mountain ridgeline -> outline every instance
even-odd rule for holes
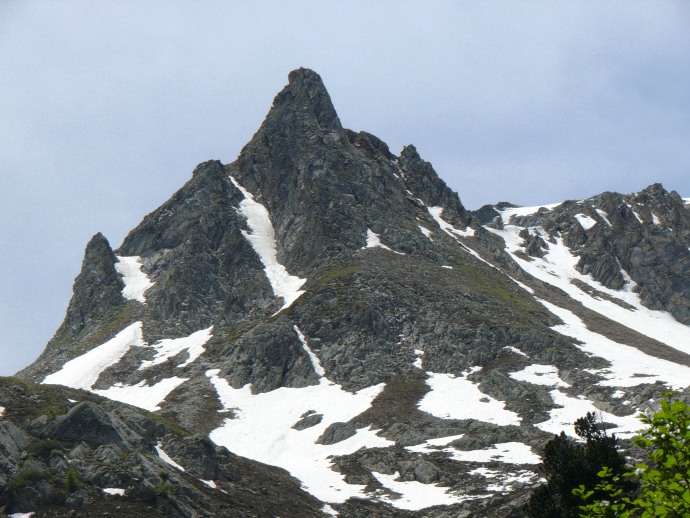
[[[309,69],[294,70],[255,135],[231,165],[209,160],[197,166],[187,184],[134,228],[115,251],[101,233],[90,240],[64,321],[39,358],[15,377],[0,380],[0,477],[6,511],[90,516],[107,508],[172,516],[398,516],[402,517],[519,516],[531,488],[540,482],[539,452],[555,432],[573,434],[572,423],[588,411],[601,411],[609,430],[625,440],[640,427],[635,414],[651,407],[670,387],[687,395],[690,359],[690,212],[686,200],[656,184],[633,195],[605,193],[587,200],[527,208],[504,203],[470,212],[411,144],[396,157],[379,137],[343,128],[320,76]],[[80,485],[59,485],[74,470]]]

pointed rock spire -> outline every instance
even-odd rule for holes
[[[290,120],[289,112],[293,112],[305,128],[330,132],[342,130],[342,126],[336,112],[329,95],[320,76],[310,69],[301,68],[290,72],[288,79],[288,85],[276,96],[271,110],[267,119]]]

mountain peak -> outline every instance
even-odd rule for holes
[[[312,70],[304,68],[300,68],[288,73],[288,84],[276,97],[269,115],[274,114],[281,118],[285,116],[285,112],[292,111],[296,112],[300,120],[308,125],[315,120],[318,125],[318,129],[329,132],[342,130],[342,126],[336,112],[329,95],[320,76]]]

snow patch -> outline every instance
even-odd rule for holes
[[[112,400],[118,401],[138,407],[152,412],[160,410],[160,405],[171,392],[180,385],[188,380],[189,378],[172,377],[163,379],[151,386],[145,380],[133,385],[125,385],[118,383],[107,389],[91,389],[92,392]]]
[[[415,367],[421,369],[423,368],[423,360],[422,358],[425,353],[421,350],[414,350],[414,353],[417,358],[416,359],[413,363],[413,367]]]
[[[583,229],[588,230],[592,228],[597,222],[596,220],[584,214],[581,213],[574,216],[582,227]]]
[[[577,437],[574,430],[574,422],[579,418],[585,416],[588,411],[597,415],[601,414],[604,422],[616,424],[615,428],[609,428],[606,432],[613,433],[622,438],[628,438],[633,436],[642,428],[642,424],[635,413],[624,417],[603,412],[584,396],[580,395],[575,398],[569,396],[557,389],[550,391],[553,402],[560,407],[551,410],[549,419],[534,426],[548,432],[558,435],[562,431],[572,437]]]
[[[362,250],[369,248],[381,248],[386,250],[391,251],[399,255],[405,255],[404,253],[395,251],[390,248],[382,243],[380,239],[380,236],[369,229],[367,229],[367,242],[366,246],[362,247]]]
[[[162,448],[160,440],[155,447],[159,457],[165,462],[170,465],[183,472],[187,471],[172,459]]]
[[[432,236],[431,238],[432,233],[430,230],[418,224],[418,227],[424,236],[428,238],[429,240],[433,241]]]
[[[534,453],[531,447],[523,443],[517,442],[496,443],[490,447],[479,450],[472,450],[466,451],[449,448],[442,451],[450,453],[453,460],[464,462],[480,462],[484,463],[493,462],[497,462],[513,464],[538,464],[542,461],[540,456]]]
[[[486,498],[483,496],[477,496],[457,495],[450,493],[449,488],[430,484],[426,484],[416,481],[401,481],[395,480],[400,477],[398,472],[391,475],[376,472],[372,472],[378,481],[387,489],[401,495],[397,498],[378,493],[379,498],[397,508],[406,510],[415,511],[438,505],[453,505],[465,501],[480,498]]]
[[[507,208],[501,211],[497,211],[500,213],[502,220],[504,224],[508,224],[512,216],[520,217],[523,216],[529,216],[537,213],[541,209],[543,208],[550,211],[557,207],[561,205],[561,203],[556,203],[554,204],[550,204],[537,206],[525,207],[519,207]]]
[[[452,237],[462,236],[463,237],[471,237],[475,235],[475,230],[468,226],[465,230],[460,230],[444,220],[442,217],[443,207],[436,206],[434,207],[426,207],[429,213],[437,223],[441,229]]]
[[[6,409],[5,407],[1,406],[0,407],[0,417],[2,417],[3,416]]]
[[[244,195],[244,199],[240,202],[240,211],[247,221],[250,232],[242,230],[243,235],[251,244],[264,266],[264,270],[275,295],[284,299],[284,304],[279,311],[289,307],[305,292],[301,288],[307,280],[289,274],[284,266],[278,262],[275,233],[268,210],[261,204],[255,201],[253,195],[241,186],[231,175],[230,179],[237,189]]]
[[[504,346],[504,349],[508,350],[515,353],[525,357],[529,358],[529,355],[528,355],[519,349],[513,346]]]
[[[475,368],[457,377],[452,374],[427,372],[428,376],[427,383],[431,390],[426,394],[418,404],[419,409],[432,415],[445,419],[472,419],[504,426],[509,425],[519,425],[521,420],[517,413],[505,409],[505,402],[497,400],[483,393],[474,382],[466,378],[471,372],[475,372],[480,368]]]
[[[608,213],[600,209],[595,209],[599,216],[606,222],[609,227],[612,227],[612,225],[608,219]]]
[[[102,492],[109,495],[114,496],[124,496],[125,494],[125,489],[119,488],[102,488]]]
[[[417,445],[405,447],[409,451],[419,453],[431,453],[439,451],[440,447],[445,446],[458,439],[462,438],[465,434],[459,434],[455,435],[432,439],[428,439],[423,443]]]
[[[142,328],[142,322],[138,321],[125,328],[114,337],[105,343],[91,350],[84,354],[65,363],[59,371],[49,375],[43,380],[42,384],[57,384],[79,389],[90,390],[102,372],[119,361],[133,346],[143,347],[147,344],[143,341]]]
[[[117,272],[121,275],[125,286],[122,291],[123,297],[129,300],[136,300],[144,304],[147,303],[144,294],[153,284],[145,273],[141,271],[142,265],[140,256],[131,256],[127,257],[117,256],[118,262],[114,265]]]
[[[528,470],[521,470],[511,473],[507,473],[483,467],[479,467],[467,473],[471,475],[479,475],[489,479],[497,479],[497,483],[487,485],[486,490],[494,492],[509,492],[515,489],[514,484],[519,484],[523,486],[527,484],[531,485],[538,481],[540,475]]]
[[[509,374],[510,377],[518,381],[524,381],[532,384],[539,385],[557,387],[570,387],[570,385],[561,380],[558,374],[558,368],[552,365],[533,364],[524,368],[523,370],[515,372]]]
[[[313,366],[314,370],[319,377],[323,378],[326,374],[325,370],[322,366],[318,357],[311,349],[308,345],[307,341],[305,337],[296,324],[293,327],[301,343],[303,348],[307,354]]]
[[[176,367],[183,367],[195,361],[205,350],[204,346],[212,336],[213,325],[206,329],[198,331],[186,337],[171,339],[164,339],[151,346],[155,351],[155,357],[151,360],[143,361],[138,370],[142,370],[155,365],[161,364],[185,350],[188,352],[188,359]]]
[[[215,489],[217,488],[217,484],[212,480],[207,480],[199,479],[200,481],[209,487],[213,489]]]
[[[657,215],[653,213],[650,214],[652,214],[653,224],[656,225],[660,225],[661,223],[661,222]]]
[[[335,444],[327,445],[315,443],[327,427],[336,422],[347,422],[370,407],[373,400],[383,389],[384,384],[369,387],[354,393],[347,392],[340,386],[322,376],[318,384],[300,388],[284,387],[268,392],[253,395],[250,384],[238,389],[231,387],[225,379],[219,376],[219,369],[213,369],[205,372],[216,390],[224,411],[232,411],[234,418],[225,420],[223,425],[210,433],[211,440],[238,455],[283,468],[300,480],[307,491],[324,502],[341,503],[351,497],[366,498],[365,486],[346,483],[343,475],[332,470],[332,456],[348,455],[362,448],[388,447],[395,443],[376,435],[377,431],[369,428],[357,430],[356,435]],[[301,430],[292,429],[293,425],[309,410],[323,415],[323,419],[317,425]]]
[[[638,213],[633,209],[632,205],[628,204],[626,204],[631,210],[636,219],[637,219],[639,223],[643,223],[643,222]]]

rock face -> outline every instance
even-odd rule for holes
[[[515,224],[525,227],[542,227],[552,239],[559,235],[578,258],[577,269],[607,287],[616,290],[624,288],[629,278],[634,283],[633,290],[639,294],[642,304],[651,309],[668,311],[680,322],[690,325],[690,213],[683,199],[674,191],[669,192],[660,184],[654,184],[637,193],[628,196],[608,192],[581,202],[566,202],[553,209],[524,216],[513,216]],[[540,257],[548,248],[548,243],[538,236],[531,236],[528,248],[529,256]]]
[[[638,426],[634,416],[670,387],[686,391],[690,379],[688,261],[690,212],[681,198],[657,185],[629,197],[608,192],[586,201],[529,209],[503,203],[469,212],[412,145],[396,156],[379,137],[343,128],[319,75],[303,68],[292,72],[261,126],[234,163],[205,162],[196,167],[189,182],[132,230],[115,253],[100,234],[89,243],[65,321],[37,361],[0,386],[0,482],[8,512],[50,509],[57,516],[68,508],[89,516],[113,506],[162,515],[213,516],[515,516],[539,476],[537,467],[542,444],[589,410],[602,409],[612,430],[626,437]],[[84,486],[66,495],[59,482],[73,468]],[[42,387],[33,383],[55,383],[91,392]],[[124,497],[102,493],[105,487],[126,489]],[[62,454],[26,453],[53,445]],[[165,461],[167,455],[185,471]]]
[[[62,387],[37,385],[14,378],[0,378],[0,400],[7,409],[0,424],[0,482],[4,489],[0,494],[0,504],[7,513],[29,513],[43,508],[46,516],[93,516],[107,511],[122,516],[139,516],[143,513],[156,516],[259,516],[265,513],[289,516],[319,515],[321,504],[301,490],[298,483],[284,471],[240,458],[215,445],[206,437],[191,434],[173,423],[124,404],[114,402],[80,391]],[[77,475],[72,487],[65,483],[69,471]]]

